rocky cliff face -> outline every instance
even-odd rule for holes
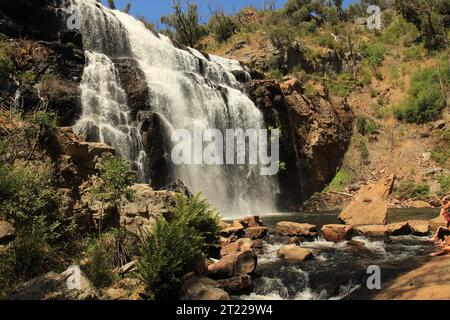
[[[289,80],[279,83],[273,80],[254,80],[247,85],[247,89],[251,97],[263,112],[268,126],[281,129],[281,161],[286,164],[286,169],[280,176],[281,187],[283,196],[282,200],[284,204],[294,205],[300,203],[310,197],[313,193],[321,191],[331,181],[340,165],[347,149],[352,135],[353,114],[345,100],[341,101],[331,101],[325,97],[319,95],[313,98],[309,98],[303,94],[302,85],[296,80]]]
[[[20,106],[26,111],[44,105],[56,112],[63,126],[72,125],[79,115],[81,111],[80,95],[78,87],[82,77],[85,61],[81,38],[79,33],[64,29],[66,15],[62,9],[62,1],[36,0],[38,1],[17,0],[19,1],[1,1],[0,6],[0,32],[1,48],[12,57],[13,69],[6,72],[0,72],[0,94],[2,98],[17,97]]]

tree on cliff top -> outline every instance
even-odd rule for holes
[[[206,32],[204,27],[200,24],[197,4],[186,1],[184,6],[181,0],[174,0],[172,4],[173,13],[169,15],[161,16],[161,23],[165,25],[167,34],[183,44],[195,48]]]

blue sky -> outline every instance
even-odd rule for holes
[[[172,12],[170,6],[173,0],[130,0],[132,4],[131,14],[135,16],[140,15],[144,16],[150,21],[155,23],[159,21],[160,16],[161,16]],[[228,13],[232,13],[243,7],[248,6],[262,7],[264,2],[263,0],[195,0],[199,5],[203,22],[207,19],[209,11],[208,10],[208,4],[210,1],[212,5],[221,7]],[[118,9],[122,9],[129,0],[115,0],[116,6]],[[287,0],[276,0],[277,6],[281,7]],[[356,0],[344,0],[346,5]],[[102,0],[103,3],[106,3],[106,0]]]

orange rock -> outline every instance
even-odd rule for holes
[[[268,234],[268,228],[264,227],[248,227],[245,232],[245,236],[251,239],[260,239],[265,238]]]
[[[245,227],[243,228],[256,227],[263,227],[264,225],[260,219],[260,217],[258,216],[252,216],[241,219],[239,222]]]
[[[283,259],[292,262],[302,262],[312,258],[313,257],[312,252],[304,248],[302,248],[294,244],[290,245],[283,246],[278,250],[277,255],[279,259]]]
[[[334,242],[338,242],[348,240],[351,238],[351,234],[353,231],[353,227],[348,225],[330,224],[332,225],[327,225],[323,226],[322,230],[321,230],[324,238],[328,241]]]
[[[277,223],[276,227],[276,231],[278,235],[285,236],[296,236],[315,237],[318,235],[317,226],[309,224],[303,224],[292,222],[285,221]]]
[[[387,220],[388,202],[388,198],[392,191],[395,175],[391,175],[375,183],[370,183],[359,191],[355,198],[341,213],[339,217],[342,221],[349,225],[357,226],[362,225],[385,225]]]

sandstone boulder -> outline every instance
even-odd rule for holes
[[[97,291],[83,273],[78,266],[71,266],[64,272],[60,274],[51,272],[27,282],[18,288],[12,295],[7,298],[9,300],[98,300],[99,296]]]
[[[263,227],[264,225],[259,216],[252,216],[241,219],[239,222],[245,227],[243,228],[258,227]]]
[[[416,236],[425,236],[429,235],[430,231],[430,225],[429,221],[419,220],[409,220],[408,223],[412,234]]]
[[[217,279],[224,279],[236,276],[242,275],[249,274],[253,273],[256,268],[257,264],[257,258],[256,254],[252,251],[243,251],[241,252],[235,252],[228,255],[222,258],[222,259],[208,267],[209,273],[212,278]]]
[[[3,221],[0,221],[0,245],[5,245],[9,243],[15,239],[16,235],[16,233],[15,228],[8,223]]]
[[[358,235],[368,237],[384,237],[389,235],[389,230],[387,226],[383,225],[365,225],[363,226],[357,226],[355,227],[355,231]]]
[[[276,227],[276,231],[278,235],[285,236],[296,236],[311,237],[315,237],[318,235],[317,226],[309,224],[303,224],[292,222],[285,221],[277,223]]]
[[[261,239],[265,238],[268,234],[268,228],[264,227],[250,227],[245,230],[245,237],[256,240],[257,239]]]
[[[304,248],[298,247],[297,245],[293,244],[289,245],[283,246],[278,250],[277,255],[279,259],[283,259],[288,261],[291,262],[302,262],[310,259],[313,257],[312,252]]]
[[[180,297],[181,300],[196,301],[202,301],[204,300],[209,301],[213,301],[230,300],[228,293],[221,289],[219,284],[215,281],[211,279],[204,277],[195,277],[184,282],[183,290],[181,290]]]
[[[424,201],[418,200],[410,203],[409,207],[411,208],[418,209],[427,209],[432,208],[432,205],[429,203]]]
[[[226,228],[221,230],[220,235],[222,237],[226,238],[235,237],[239,238],[243,236],[244,234],[244,229],[242,225],[238,226],[234,225],[236,226],[230,226]]]
[[[224,256],[238,252],[251,250],[252,248],[253,241],[251,239],[247,238],[241,238],[243,239],[238,239],[237,241],[230,243],[227,244],[222,247],[221,252],[220,251],[221,256]]]
[[[395,223],[388,225],[387,224],[388,234],[392,236],[396,236],[407,235],[411,233],[410,227],[408,223],[409,222],[402,222],[398,223]]]
[[[341,213],[339,217],[346,224],[355,226],[362,225],[385,225],[387,220],[388,202],[388,198],[392,191],[395,178],[395,175],[391,175],[383,179],[382,179],[375,183],[370,183],[359,191],[355,198]]]
[[[323,226],[321,230],[324,238],[325,240],[333,242],[339,242],[343,241],[348,240],[350,239],[353,231],[353,227],[348,225],[330,224],[332,225],[327,225]]]

